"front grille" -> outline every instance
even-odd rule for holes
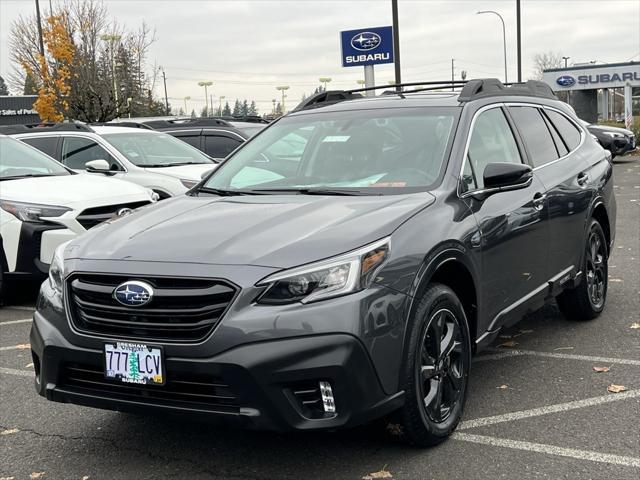
[[[87,230],[113,217],[120,210],[124,208],[132,209],[132,210],[151,203],[147,201],[141,201],[139,202],[127,203],[114,205],[110,205],[90,208],[83,211],[77,216],[77,221]]]
[[[192,407],[220,411],[239,412],[238,399],[228,384],[218,377],[208,375],[185,373],[168,373],[165,385],[161,386],[131,384],[123,383],[106,378],[102,369],[96,366],[73,363],[63,365],[58,382],[59,386],[65,389],[84,393],[88,393],[117,399],[141,401],[146,403],[166,405],[171,402],[174,406]]]
[[[67,281],[67,293],[70,317],[73,325],[78,331],[90,334],[121,339],[125,338],[167,342],[196,342],[205,338],[217,324],[236,295],[237,288],[221,280],[165,277],[127,277],[119,275],[85,274],[73,274]],[[120,284],[134,280],[144,281],[153,287],[154,292],[152,300],[144,306],[130,307],[122,305],[113,298],[113,292]]]

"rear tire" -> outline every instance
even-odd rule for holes
[[[471,348],[468,324],[463,307],[456,295],[449,287],[441,284],[432,284],[425,291],[410,321],[410,329],[407,352],[401,375],[405,389],[405,404],[400,412],[405,437],[410,443],[423,447],[437,445],[446,439],[458,425],[463,413],[467,387],[471,355]]]
[[[583,277],[579,285],[563,292],[557,298],[557,303],[562,313],[570,320],[585,321],[597,318],[604,309],[608,287],[608,249],[605,236],[601,226],[597,220],[592,219],[588,230],[582,267]]]

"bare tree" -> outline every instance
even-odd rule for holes
[[[544,70],[562,67],[563,63],[562,53],[549,51],[547,52],[538,53],[533,56],[534,65],[533,76],[534,79],[540,80],[543,78],[543,74]]]

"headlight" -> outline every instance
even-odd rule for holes
[[[58,217],[71,210],[70,208],[58,206],[34,204],[30,203],[16,202],[4,200],[0,200],[0,208],[10,213],[23,222],[43,223],[43,218],[54,217]]]
[[[615,132],[602,132],[606,135],[613,138],[625,138],[625,135]]]
[[[188,189],[190,189],[192,188],[199,183],[198,181],[186,179],[180,179],[180,181],[183,185],[185,187]]]
[[[390,245],[390,239],[386,238],[350,253],[312,264],[292,269],[272,275],[259,282],[258,286],[268,285],[266,291],[258,298],[258,304],[277,305],[298,302],[307,303],[352,293],[363,289],[370,285],[377,273],[388,257]]]
[[[56,248],[52,261],[49,268],[49,275],[48,280],[51,288],[60,295],[62,295],[64,275],[64,250],[71,241],[67,241]]]

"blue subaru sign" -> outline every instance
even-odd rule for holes
[[[370,65],[389,63],[394,63],[393,48],[393,31],[391,26],[345,31],[341,32],[342,66],[346,67]]]
[[[576,82],[576,81],[573,76],[567,75],[562,75],[556,79],[556,83],[560,86],[565,87],[569,87],[573,86]]]

